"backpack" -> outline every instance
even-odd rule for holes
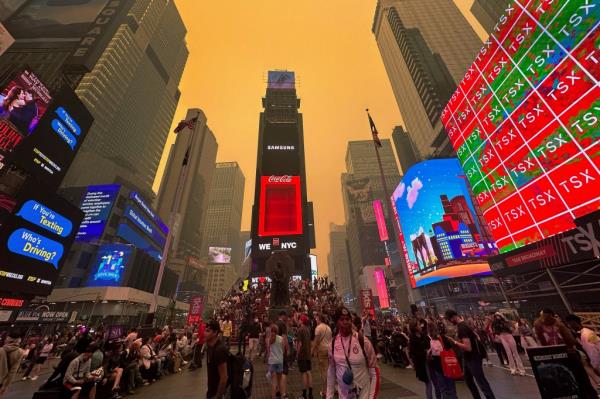
[[[241,354],[234,355],[229,352],[227,360],[228,378],[227,384],[228,388],[228,397],[235,399],[243,399],[251,397],[254,370],[251,362]]]

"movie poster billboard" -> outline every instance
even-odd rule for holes
[[[52,98],[48,89],[39,79],[34,73],[29,70],[22,70],[5,86],[2,89],[0,93],[0,154],[7,154],[11,152],[19,145],[22,140],[30,135],[35,129],[48,107]]]
[[[205,300],[204,296],[196,296],[192,297],[190,301],[189,308],[187,323],[189,325],[194,325],[200,323],[204,309]]]
[[[413,288],[450,278],[491,274],[487,257],[498,253],[495,243],[487,239],[472,202],[465,175],[456,158],[431,160],[418,163],[408,170],[394,192],[392,199],[399,220],[399,224],[405,243],[408,260],[407,265]]]
[[[209,263],[216,264],[231,264],[231,258],[232,248],[228,247],[209,247]]]
[[[575,228],[574,220],[600,208],[600,196],[597,188],[600,181],[600,165],[598,161],[600,76],[598,53],[600,9],[597,1],[512,1],[480,51],[442,113],[441,120],[468,179],[501,253],[508,252]]]

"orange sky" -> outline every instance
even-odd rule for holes
[[[314,203],[317,246],[313,253],[317,254],[320,274],[326,273],[329,244],[329,222],[343,223],[344,217],[341,193],[340,174],[345,171],[345,151],[348,140],[370,140],[370,131],[364,108],[369,108],[382,138],[389,138],[393,127],[402,122],[371,28],[376,0],[237,0],[226,2],[217,1],[175,0],[188,31],[186,40],[190,53],[180,85],[182,94],[174,119],[174,125],[185,116],[186,109],[196,107],[203,109],[219,144],[217,161],[238,161],[246,177],[246,184],[242,230],[249,230],[254,190],[258,122],[262,97],[265,93],[266,71],[273,69],[288,69],[296,72],[298,94],[304,119],[304,128],[308,197]],[[167,141],[154,187],[157,192],[169,148],[175,139],[172,132]],[[481,36],[481,29],[468,10],[473,0],[455,0],[470,21],[476,24]]]

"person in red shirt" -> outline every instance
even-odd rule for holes
[[[204,346],[206,342],[205,331],[206,324],[200,319],[197,332],[195,335],[197,335],[196,340],[194,340],[192,350],[192,361],[189,368],[191,371],[197,368],[202,368],[202,359],[204,351]]]

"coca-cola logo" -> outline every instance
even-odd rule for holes
[[[270,176],[268,180],[269,183],[291,183],[292,181],[292,176],[286,175],[282,175],[284,176]]]

